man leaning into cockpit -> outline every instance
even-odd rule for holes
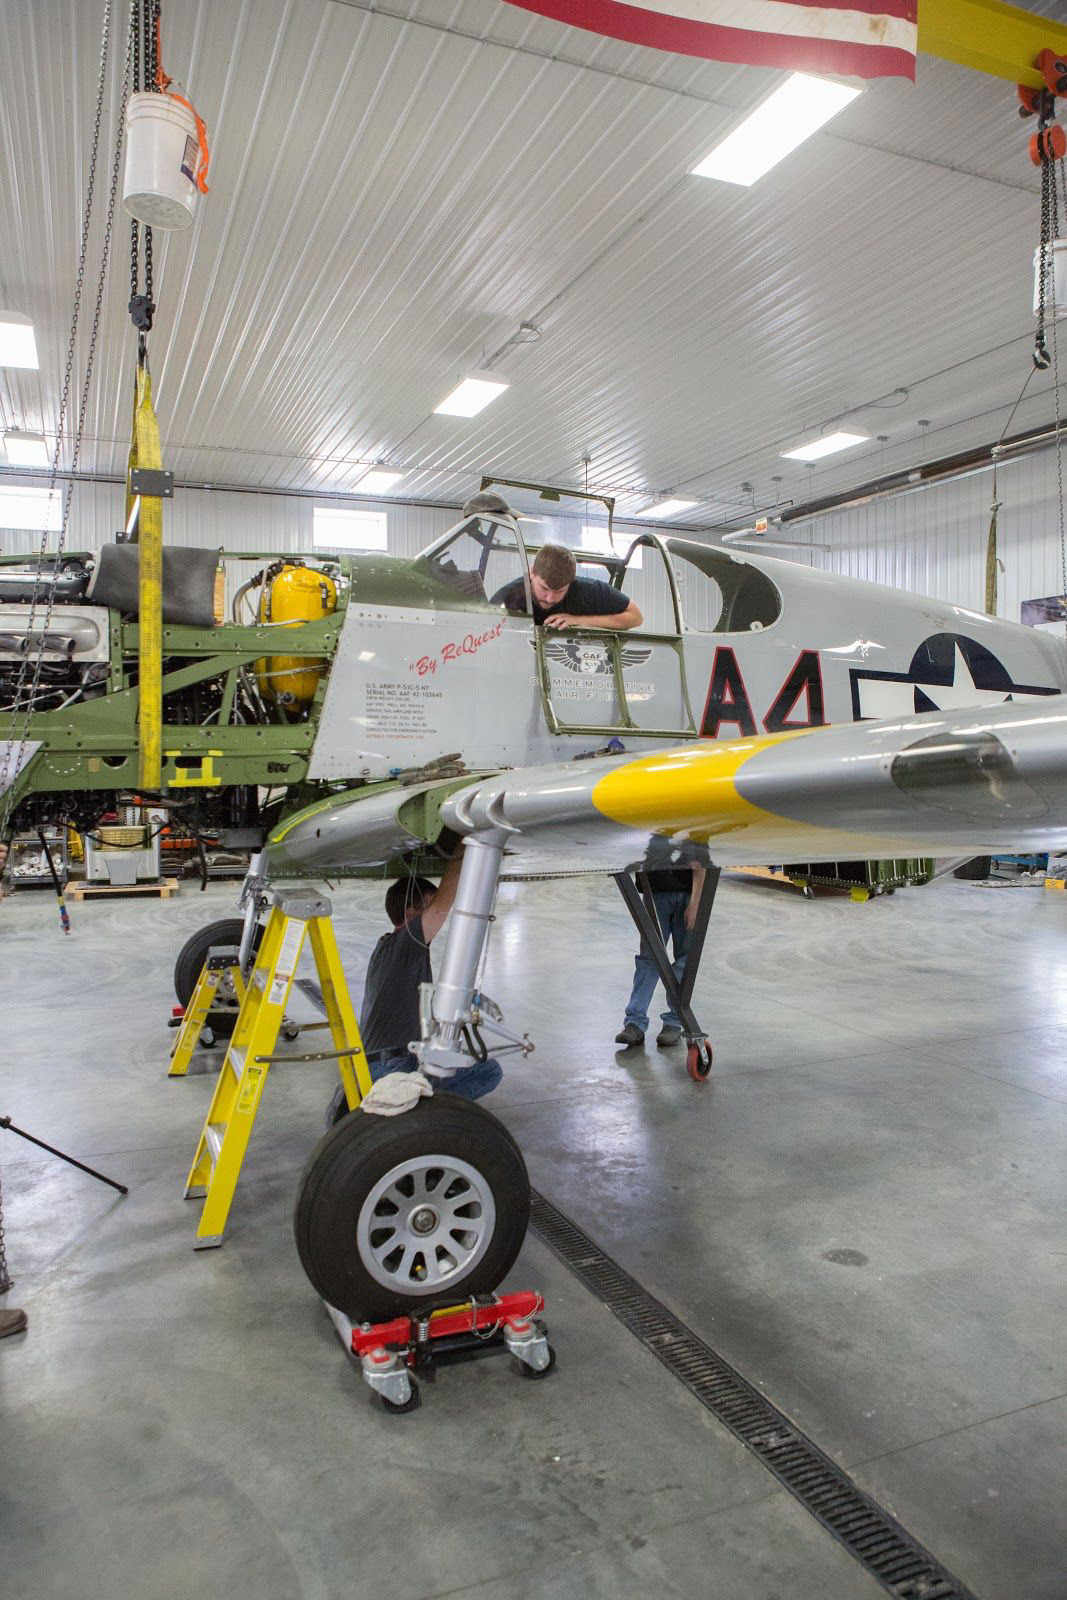
[[[598,628],[615,631],[628,630],[642,625],[643,617],[637,605],[618,589],[603,580],[577,576],[575,557],[565,547],[549,544],[539,550],[531,566],[530,575],[534,624],[555,629],[571,627]],[[527,615],[525,585],[521,577],[500,588],[492,598],[492,605],[503,605],[510,614]]]

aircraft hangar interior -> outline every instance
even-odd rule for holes
[[[1067,6],[1053,0],[153,0],[4,0],[0,13],[0,667],[0,1544],[4,1600],[649,1600],[1067,1600],[1067,525]]]

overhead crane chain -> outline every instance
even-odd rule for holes
[[[150,92],[159,92],[158,74],[158,43],[161,0],[131,0],[130,47],[132,58],[132,85],[134,94],[141,91],[143,62],[144,90]],[[135,218],[130,224],[131,254],[131,292],[128,308],[133,324],[140,337],[140,355],[144,353],[145,336],[151,331],[156,307],[153,297],[153,234],[150,225],[144,225],[144,294],[139,292],[139,223]]]
[[[1034,65],[1045,81],[1038,89],[1020,83],[1017,88],[1021,117],[1037,116],[1038,126],[1029,143],[1030,159],[1041,168],[1041,221],[1038,259],[1037,314],[1038,324],[1033,354],[1033,368],[1042,372],[1052,367],[1054,402],[1061,570],[1065,630],[1067,626],[1067,532],[1065,520],[1058,353],[1058,314],[1056,300],[1056,249],[1060,223],[1059,202],[1062,193],[1064,218],[1067,222],[1067,171],[1063,162],[1067,152],[1067,132],[1055,121],[1056,99],[1067,96],[1067,59],[1050,48],[1038,53]],[[1052,352],[1050,357],[1045,336],[1050,268],[1051,272]]]
[[[49,481],[49,507],[54,503],[64,432],[71,391],[92,213],[110,46],[112,0],[105,0],[97,93],[70,331]],[[65,491],[55,556],[61,556],[65,546],[75,476],[87,412],[112,235],[122,147],[123,122],[129,89],[133,35],[129,36],[118,116],[103,244],[83,387],[73,439],[70,473]],[[48,585],[39,649],[32,657],[28,652],[20,662],[0,772],[0,840],[6,835],[19,770],[39,686],[47,633],[54,607],[55,585]],[[34,633],[49,533],[46,526],[42,531],[27,622],[28,638]],[[22,726],[18,729],[20,705],[22,709]],[[33,673],[27,690],[31,661]]]
[[[1065,144],[1063,129],[1053,122],[1056,98],[1051,91],[1042,93],[1039,111],[1039,131],[1034,140],[1040,159],[1042,184],[1039,265],[1039,289],[1038,326],[1033,357],[1034,366],[1040,371],[1052,366],[1058,493],[1057,497],[1062,591],[1065,607],[1065,633],[1067,629],[1067,528],[1065,524],[1063,459],[1058,351],[1058,327],[1059,311],[1057,307],[1055,245],[1059,238],[1061,191],[1063,198],[1063,215],[1067,221],[1067,173],[1063,160]],[[1048,293],[1051,287],[1052,351],[1050,357],[1045,338]]]
[[[1041,158],[1041,213],[1039,249],[1038,322],[1033,357],[1034,366],[1039,370],[1046,370],[1051,362],[1045,338],[1049,268],[1051,263],[1053,273],[1052,294],[1053,334],[1055,338],[1055,269],[1053,245],[1058,236],[1059,220],[1059,202],[1056,178],[1057,165],[1061,166],[1043,144]]]

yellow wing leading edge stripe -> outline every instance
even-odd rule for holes
[[[598,812],[620,825],[670,834],[680,833],[701,843],[722,834],[771,823],[784,837],[793,832],[811,832],[795,821],[768,812],[744,799],[737,787],[737,779],[748,761],[771,746],[804,736],[816,730],[806,729],[770,735],[674,748],[629,762],[601,778],[592,789],[591,801]]]

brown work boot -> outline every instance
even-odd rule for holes
[[[24,1310],[16,1308],[0,1309],[0,1339],[23,1332],[28,1328],[28,1317]]]

